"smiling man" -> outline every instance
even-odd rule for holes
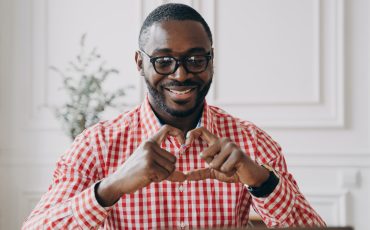
[[[51,186],[24,224],[23,229],[76,229],[100,228],[105,229],[157,229],[180,228],[236,227],[246,227],[251,206],[260,214],[263,220],[269,227],[304,226],[325,226],[324,222],[311,207],[299,190],[296,182],[288,171],[280,146],[263,131],[251,123],[234,117],[216,107],[206,104],[205,97],[212,83],[214,51],[212,47],[212,34],[206,22],[194,9],[182,4],[166,4],[157,8],[146,18],[141,29],[139,39],[139,49],[135,55],[138,70],[146,82],[149,92],[144,102],[133,110],[123,114],[111,121],[104,121],[86,130],[76,138],[71,148],[59,159]]]

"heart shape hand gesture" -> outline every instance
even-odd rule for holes
[[[155,135],[140,144],[140,145],[122,165],[114,173],[102,180],[98,187],[96,194],[97,198],[103,206],[109,206],[113,204],[124,194],[132,193],[147,186],[153,182],[159,182],[164,180],[168,180],[173,182],[196,181],[207,179],[216,179],[225,182],[246,184],[252,186],[260,186],[269,176],[268,170],[260,166],[253,161],[233,142],[228,138],[219,138],[203,127],[192,130],[188,133],[186,142],[182,131],[169,125],[164,125]],[[199,155],[209,164],[208,168],[197,169],[186,173],[176,170],[176,157],[171,153],[160,147],[161,143],[169,136],[175,136],[181,144],[189,144],[196,139],[200,138],[208,143],[208,147]]]
[[[241,183],[249,185],[258,185],[268,178],[268,171],[251,160],[240,148],[240,147],[228,138],[219,138],[203,127],[201,127],[190,131],[187,135],[186,144],[189,144],[196,139],[200,138],[208,143],[208,147],[200,154],[201,158],[205,160],[209,166],[208,168],[198,169],[187,173],[187,180],[194,181],[209,179],[216,179],[220,181],[232,183]]]

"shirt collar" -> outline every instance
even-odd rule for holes
[[[162,126],[153,111],[149,102],[148,96],[146,96],[144,102],[142,103],[140,112],[141,114],[142,120],[141,124],[145,133],[147,137],[150,137],[157,133],[161,126]]]
[[[153,111],[149,102],[148,96],[147,94],[144,101],[141,106],[141,108],[142,126],[147,137],[150,137],[157,133],[163,124],[161,124],[161,123]],[[198,120],[197,128],[201,127],[205,127],[206,128],[214,134],[213,125],[211,121],[212,116],[211,111],[208,105],[205,100],[202,115],[199,121]]]

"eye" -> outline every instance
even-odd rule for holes
[[[186,59],[187,64],[192,66],[197,67],[204,66],[204,65],[207,61],[205,56],[191,56]]]
[[[174,59],[171,57],[159,57],[155,59],[155,65],[162,68],[165,67],[171,66],[173,63]]]

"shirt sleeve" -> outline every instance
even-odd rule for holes
[[[92,133],[88,130],[78,136],[69,150],[61,156],[54,171],[52,184],[50,185],[47,193],[43,195],[40,201],[24,223],[22,229],[92,229],[96,228],[102,224],[109,213],[109,208],[103,208],[97,201],[95,196],[94,187],[99,179],[99,164],[96,151],[91,140]]]
[[[266,164],[273,168],[276,174],[279,178],[279,182],[272,193],[263,198],[257,198],[252,195],[252,205],[256,212],[259,213],[265,224],[269,227],[307,226],[325,226],[326,224],[310,205],[304,196],[300,191],[296,182],[292,175],[288,172],[285,160],[281,148],[270,136],[260,129],[256,128],[254,146],[257,149],[251,157],[260,164]]]

